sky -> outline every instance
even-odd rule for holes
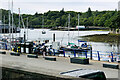
[[[113,10],[118,9],[118,1],[120,0],[13,0],[14,4],[13,2],[13,11],[16,13],[18,13],[18,8],[22,9],[21,10],[21,13],[24,14],[35,14],[36,12],[40,13],[44,13],[50,10],[53,11],[57,11],[55,10],[59,11],[62,10],[63,7],[65,11],[72,11],[81,12],[85,12],[89,9],[87,8],[90,7],[92,11],[96,11],[96,10],[100,11],[109,10]],[[9,9],[9,7],[7,6],[11,5],[12,0],[0,0],[0,8],[5,9]]]

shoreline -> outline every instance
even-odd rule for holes
[[[116,44],[120,43],[120,34],[97,34],[95,35],[90,35],[81,37],[82,39],[86,41],[99,42],[112,43],[118,43]]]

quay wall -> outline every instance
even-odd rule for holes
[[[21,70],[9,68],[4,67],[0,67],[2,68],[2,79],[0,80],[86,80],[82,78],[76,78],[60,75],[62,76],[52,76],[45,74],[35,73]]]

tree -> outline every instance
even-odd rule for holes
[[[87,13],[87,17],[91,17],[92,16],[92,12],[90,7],[89,6]]]

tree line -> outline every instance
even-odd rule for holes
[[[97,11],[92,11],[91,8],[87,8],[89,9],[85,12],[81,12],[69,11],[64,11],[64,7],[62,10],[58,11],[50,11],[50,10],[47,12],[42,14],[37,12],[33,15],[27,14],[21,14],[23,18],[23,20],[26,26],[27,17],[29,20],[28,19],[29,27],[39,28],[44,27],[50,28],[53,27],[59,27],[59,26],[63,27],[67,27],[68,25],[68,14],[70,14],[70,26],[72,27],[76,27],[78,24],[78,14],[80,15],[79,20],[79,25],[90,26],[99,26],[103,27],[116,28],[120,28],[120,12],[116,10],[112,11],[101,11],[95,10]],[[9,22],[8,10],[0,9],[2,12],[2,22],[4,18],[5,15],[5,23],[8,24]],[[17,27],[18,26],[19,18],[19,14],[14,13],[14,23]],[[22,20],[21,22],[21,28],[22,26]]]

